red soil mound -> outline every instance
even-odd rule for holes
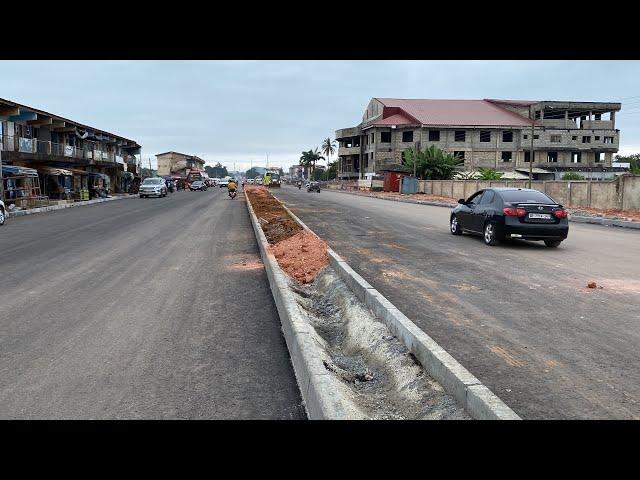
[[[301,231],[290,237],[277,243],[269,248],[276,258],[281,268],[289,275],[299,282],[303,284],[312,282],[316,276],[326,265],[328,261],[327,244],[312,233],[302,229]]]

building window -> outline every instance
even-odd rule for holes
[[[503,131],[502,134],[502,142],[513,142],[513,132],[511,131]]]
[[[550,143],[561,143],[562,139],[562,136],[560,135],[550,135]]]
[[[572,140],[575,141],[577,140],[577,136],[572,136]]]
[[[591,143],[591,137],[589,136],[583,136],[582,139],[582,143]]]
[[[373,144],[375,143],[375,137],[373,132],[371,135],[371,138],[370,143]]]
[[[612,144],[614,141],[614,137],[606,137],[605,135],[604,139],[604,143],[607,144]]]
[[[455,157],[462,159],[466,158],[465,157],[465,151],[454,151],[453,153]]]
[[[539,120],[541,115],[541,112],[539,111],[535,111],[535,120]]]
[[[457,142],[465,142],[466,140],[466,133],[464,130],[460,131],[459,132],[458,130],[454,132],[454,141]]]
[[[403,131],[402,136],[402,141],[405,143],[409,142],[413,142],[413,136],[414,132],[412,131]]]
[[[539,139],[539,135],[534,135],[534,140],[538,140]]]
[[[440,131],[438,130],[429,130],[429,135],[428,137],[429,141],[440,141]]]
[[[595,163],[601,163],[605,161],[605,154],[602,152],[595,152]]]
[[[558,152],[547,152],[547,163],[558,163]]]
[[[525,151],[524,160],[524,162],[530,162],[531,151]],[[535,163],[535,158],[536,156],[534,151],[534,153],[534,161]]]
[[[491,132],[487,130],[481,130],[480,133],[480,142],[490,142],[491,140]]]
[[[595,141],[599,141],[600,140],[600,136],[595,136]]]
[[[381,143],[391,143],[391,132],[381,132]]]
[[[572,162],[573,163],[581,163],[581,152],[572,152],[571,156]]]
[[[504,162],[511,162],[512,160],[512,152],[510,151],[503,151],[501,155],[503,163]]]
[[[524,140],[528,139],[528,135],[524,134],[526,135],[523,135],[523,139],[526,139]]]

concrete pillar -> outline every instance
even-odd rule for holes
[[[569,127],[568,110],[565,110],[565,128],[568,128]]]
[[[612,124],[612,129],[615,129],[615,111],[611,111],[613,112],[610,112],[610,117]]]

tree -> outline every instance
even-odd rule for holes
[[[617,162],[630,163],[630,172],[636,175],[640,175],[640,154],[633,154],[626,156],[616,155],[614,160]]]
[[[222,165],[219,161],[215,166],[211,167],[212,166],[205,166],[205,170],[210,177],[215,178],[223,178],[228,176],[229,175],[226,167],[222,166]]]
[[[447,180],[452,178],[454,174],[462,168],[463,159],[450,153],[446,152],[433,145],[423,151],[419,150],[415,151],[411,148],[407,149],[402,152],[402,164],[413,171],[415,166],[416,175],[421,179],[442,180]]]
[[[562,176],[562,180],[585,180],[584,176],[581,175],[576,172],[567,172]]]
[[[334,161],[332,162],[328,162],[328,168],[325,170],[324,175],[324,179],[327,180],[332,180],[336,178],[337,178],[337,169],[338,161]]]
[[[321,146],[321,150],[326,156],[327,161],[329,161],[331,156],[335,153],[336,149],[336,144],[335,140],[331,140],[330,137],[326,137],[328,138],[325,138]]]
[[[261,174],[257,167],[250,168],[252,169],[247,170],[245,174],[246,178],[251,179],[261,176]]]
[[[504,173],[499,172],[494,169],[488,168],[482,168],[481,166],[478,170],[480,175],[479,179],[482,180],[499,180],[503,177]]]
[[[316,163],[326,158],[320,155],[320,151],[316,147],[315,150],[311,150],[303,152],[300,158],[300,164],[307,167],[311,168],[310,178],[313,178],[313,171],[314,173]]]

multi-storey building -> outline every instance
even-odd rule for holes
[[[339,164],[338,177],[342,179],[366,177],[402,163],[402,152],[408,148],[425,149],[432,145],[463,158],[466,170],[474,170],[480,167],[491,168],[501,171],[515,171],[528,172],[532,138],[534,151],[533,166],[536,172],[556,172],[557,176],[568,170],[600,172],[602,176],[613,175],[618,169],[612,166],[612,156],[618,151],[620,131],[615,128],[615,113],[621,109],[621,103],[604,102],[485,100],[443,100],[372,98],[363,115],[361,123],[354,127],[337,130]]]
[[[191,170],[195,170],[200,171],[204,170],[205,160],[202,159],[194,155],[189,155],[171,151],[156,155],[158,167],[158,175],[161,176],[177,175],[185,177],[188,175]]]
[[[126,179],[137,172],[137,162],[135,155],[140,153],[141,146],[135,141],[31,107],[0,98],[0,151],[3,165],[32,168],[40,172],[47,168],[71,168],[78,172],[90,172],[107,175],[110,179],[110,192],[116,192],[122,189]]]

